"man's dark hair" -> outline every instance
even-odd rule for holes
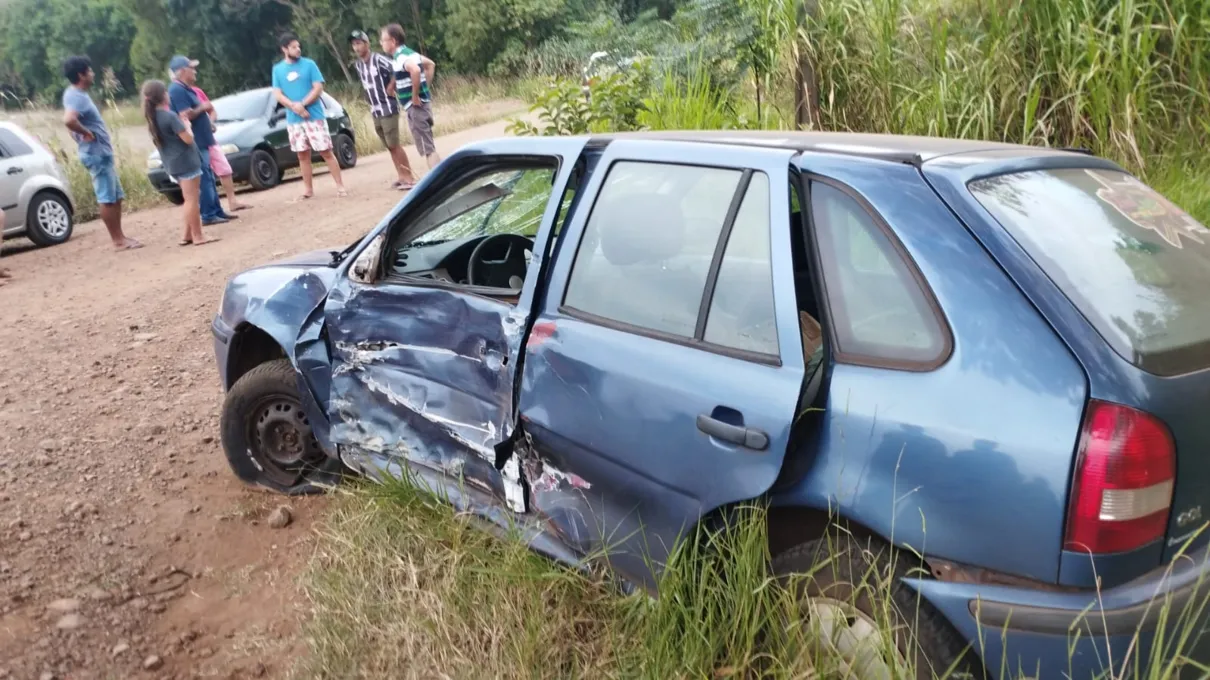
[[[391,38],[401,45],[405,43],[405,33],[403,27],[397,23],[393,23],[384,27],[382,30],[388,34]]]
[[[73,85],[78,84],[82,78],[92,66],[91,60],[86,56],[70,56],[63,63],[63,73],[67,80]]]
[[[292,43],[299,40],[298,36],[291,32],[284,32],[279,38],[279,47],[283,49],[287,47]]]

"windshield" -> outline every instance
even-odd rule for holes
[[[496,171],[483,176],[461,188],[445,202],[445,206],[459,206],[455,215],[409,245],[414,246],[460,239],[475,235],[508,233],[533,237],[537,234],[551,191],[554,171],[547,168]],[[476,200],[478,194],[483,198]]]
[[[268,92],[262,91],[250,91],[226,96],[213,100],[218,122],[231,122],[259,118],[265,114],[267,103]]]
[[[1142,369],[1161,375],[1174,375],[1210,367],[1210,231],[1154,190],[1125,172],[1100,169],[1056,169],[1007,174],[970,183],[970,191],[997,219],[1119,354]]]

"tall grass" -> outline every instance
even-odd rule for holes
[[[838,0],[819,4],[819,14],[805,21],[797,38],[806,46],[819,78],[821,119],[825,128],[986,139],[1059,146],[1080,146],[1117,159],[1143,173],[1161,159],[1184,153],[1188,140],[1204,138],[1210,118],[1210,4],[1195,0],[985,0],[978,2],[932,2],[901,0]],[[790,64],[782,64],[783,77],[788,77]]]
[[[514,536],[501,540],[405,480],[357,485],[337,492],[334,507],[319,530],[318,545],[302,586],[309,610],[303,633],[310,651],[293,671],[298,678],[584,678],[848,678],[864,663],[884,662],[895,679],[946,678],[960,669],[925,666],[928,660],[894,651],[897,641],[907,650],[920,643],[912,629],[925,615],[924,603],[897,581],[903,577],[920,577],[921,559],[907,551],[879,561],[872,556],[888,552],[876,539],[860,538],[836,526],[817,543],[820,558],[793,574],[772,574],[766,511],[760,503],[737,508],[727,519],[688,534],[672,553],[663,572],[659,597],[620,594],[607,580],[539,558]],[[1096,680],[1168,680],[1182,671],[1210,672],[1184,657],[1195,641],[1209,600],[1203,595],[1178,608],[1168,597],[1154,600],[1164,632],[1145,654],[1138,633],[1125,658],[1100,659],[1118,670],[1102,673]],[[843,654],[844,635],[829,639],[827,626],[797,594],[813,580],[831,581],[839,574],[857,587],[851,593],[831,592],[838,606],[864,610],[878,632],[866,657]],[[1031,670],[1008,667],[988,670],[1005,680],[1028,677]],[[1072,625],[1071,643],[1088,637],[1082,621]],[[962,660],[975,660],[975,649],[966,649]],[[1003,631],[985,630],[985,636],[998,639]],[[1101,616],[1094,606],[1083,619]]]

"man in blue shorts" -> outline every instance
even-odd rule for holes
[[[65,89],[62,100],[65,111],[64,122],[78,146],[80,163],[90,172],[101,218],[116,250],[138,249],[143,244],[124,235],[121,224],[121,204],[124,194],[117,171],[110,135],[101,115],[88,93],[96,77],[87,56],[72,56],[63,63],[63,73],[71,85]]]

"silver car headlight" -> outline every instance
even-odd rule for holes
[[[228,155],[236,153],[240,150],[237,144],[224,144],[219,147],[221,152],[225,155]]]
[[[152,170],[158,169],[162,167],[162,160],[158,157],[150,157],[147,162],[147,169]]]

